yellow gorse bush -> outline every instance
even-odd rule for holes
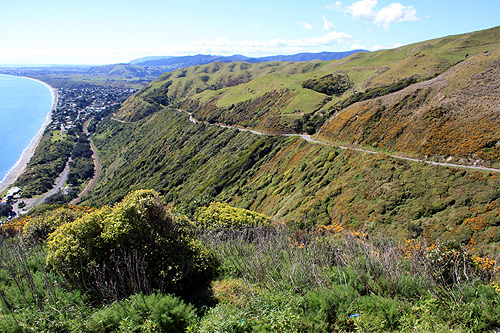
[[[138,190],[130,194],[113,207],[105,206],[81,217],[72,222],[63,224],[50,234],[47,243],[47,265],[76,281],[87,281],[93,274],[105,280],[104,284],[120,283],[122,296],[126,296],[132,292],[137,292],[137,288],[170,288],[174,290],[181,289],[193,284],[200,284],[212,274],[217,262],[209,251],[199,241],[181,233],[172,215],[167,212],[158,193],[152,190]],[[134,281],[142,281],[140,285],[133,285]]]
[[[198,226],[208,229],[233,229],[252,226],[266,226],[271,225],[271,219],[265,215],[253,212],[252,211],[240,208],[236,208],[224,203],[217,202],[213,202],[207,207],[200,207],[195,214]]]

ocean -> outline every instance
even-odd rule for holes
[[[51,111],[53,102],[53,97],[50,89],[45,85],[35,80],[21,77],[0,74],[0,185],[5,179],[5,177],[13,167],[18,164],[23,153],[40,130],[47,119],[47,115]]]

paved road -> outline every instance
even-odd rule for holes
[[[75,205],[79,203],[82,197],[94,187],[100,175],[101,169],[101,165],[100,160],[94,145],[91,139],[89,138],[91,149],[93,153],[92,156],[94,163],[94,175],[83,191],[78,195],[78,197],[73,200],[70,204]],[[90,122],[95,118],[93,117],[84,123],[83,129],[84,133],[88,136],[89,132],[88,131],[88,126]]]
[[[129,122],[117,119],[112,117],[111,120],[113,120],[121,123],[128,124],[132,123],[133,122]]]
[[[29,199],[21,199],[14,205],[13,209],[17,216],[22,214],[26,214],[29,210],[45,202],[46,198],[47,198],[56,193],[63,188],[67,180],[69,172],[69,164],[72,159],[69,159],[62,173],[58,177],[53,188],[41,196],[37,198]],[[101,166],[100,161],[95,147],[90,139],[91,149],[93,153],[92,157],[94,161],[94,176],[77,198],[73,200],[70,204],[75,205],[80,201],[84,194],[91,190],[96,183],[101,171]],[[86,135],[88,135],[88,126],[93,117],[84,123],[83,130]],[[20,202],[26,203],[26,205],[22,210],[17,207]]]
[[[55,194],[60,190],[63,189],[64,185],[67,180],[69,172],[69,164],[71,160],[70,158],[65,166],[63,171],[56,180],[53,188],[44,194],[39,197],[30,199],[19,199],[17,203],[13,206],[13,210],[17,216],[27,213],[32,208],[40,205],[45,202],[46,198],[47,198]],[[23,209],[18,208],[18,204],[21,202],[27,203]]]
[[[384,153],[384,155],[399,159],[424,163],[441,166],[462,168],[478,170],[485,171],[500,172],[500,169],[491,168],[478,166],[472,166],[449,163],[431,161],[413,158],[390,154]],[[307,141],[319,144],[333,146],[337,146],[335,145],[312,139],[310,135],[298,134],[285,134],[281,136],[298,136]],[[339,145],[338,147],[344,150],[353,150],[371,154],[382,154],[379,152],[365,149],[357,147],[347,146],[343,146]],[[211,124],[213,125],[222,127],[227,128],[232,128],[237,129],[241,131],[247,131],[259,135],[277,135],[275,134],[270,134],[247,129],[241,128],[235,126],[231,126],[219,124]],[[191,113],[177,108],[177,111],[189,114],[189,116],[192,123],[200,122],[194,118]]]

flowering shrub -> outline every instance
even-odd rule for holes
[[[215,258],[199,242],[179,232],[174,219],[166,212],[157,192],[150,190],[141,190],[132,193],[113,208],[105,206],[70,223],[63,224],[49,235],[47,246],[47,263],[79,286],[99,292],[104,297],[118,298],[139,292],[150,292],[157,289],[177,291],[196,286],[201,287],[214,273],[216,265]]]
[[[23,236],[27,239],[41,241],[45,240],[47,236],[60,226],[66,223],[70,223],[86,214],[96,210],[88,207],[64,206],[62,207],[45,211],[43,213],[26,218],[26,222],[23,228]]]
[[[262,214],[257,213],[244,209],[231,207],[227,204],[217,202],[213,202],[207,207],[200,207],[195,215],[198,225],[203,228],[210,229],[236,229],[244,227],[259,226],[267,226],[271,224],[270,218]]]
[[[428,267],[431,271],[431,275],[436,281],[436,282],[445,286],[451,286],[466,280],[468,277],[468,272],[476,270],[471,256],[465,247],[455,240],[448,240],[438,244],[429,250],[426,257]]]

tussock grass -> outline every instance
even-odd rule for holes
[[[244,232],[202,233],[201,239],[218,254],[223,266],[223,278],[213,285],[214,296],[221,302],[201,320],[201,332],[212,332],[222,325],[235,324],[228,332],[258,331],[264,327],[274,332],[285,328],[291,332],[304,332],[312,330],[319,332],[338,331],[386,332],[427,331],[446,331],[451,329],[462,332],[477,332],[492,329],[499,324],[498,305],[499,296],[491,284],[499,278],[499,268],[496,262],[486,267],[478,257],[472,257],[468,250],[455,242],[447,242],[430,247],[415,241],[395,242],[345,230],[339,226],[330,226],[308,231],[288,226],[279,225],[272,228],[252,228]],[[287,312],[287,321],[279,315]],[[213,321],[217,319],[221,321],[218,327]]]

